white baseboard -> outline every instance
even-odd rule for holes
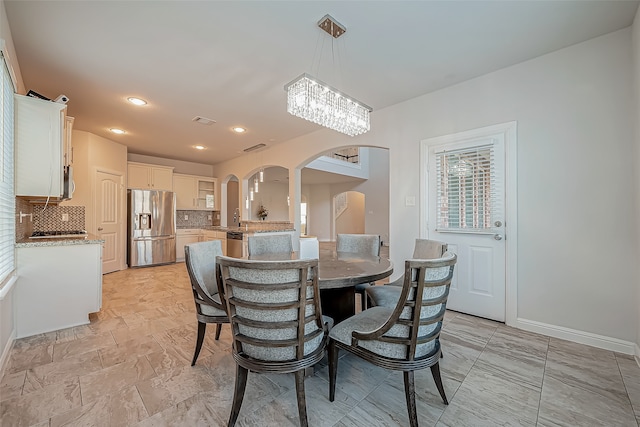
[[[582,331],[520,318],[518,318],[515,327],[520,329],[574,342],[621,353],[635,356],[640,359],[640,349],[637,344],[632,342]]]
[[[8,360],[9,356],[15,342],[16,329],[14,328],[0,356],[0,378],[3,378],[5,372],[6,364]]]

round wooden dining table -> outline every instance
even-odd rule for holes
[[[332,251],[320,251],[318,266],[318,280],[323,314],[332,317],[336,323],[355,315],[355,285],[369,283],[389,277],[393,272],[392,262],[387,258],[375,256],[364,256],[357,254]],[[298,253],[294,252],[290,254],[264,254],[248,257],[253,260],[270,260],[299,259]]]

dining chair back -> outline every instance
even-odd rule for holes
[[[378,306],[395,307],[400,295],[404,280],[404,276],[400,276],[399,278],[383,286],[373,286],[366,288],[365,293],[367,303],[372,306]],[[447,251],[448,247],[446,243],[434,240],[424,239],[416,239],[414,246],[413,259],[433,259],[440,258]]]
[[[304,387],[305,368],[312,366],[322,359],[326,348],[328,328],[322,320],[318,283],[318,259],[278,261],[259,261],[220,257],[218,261],[220,266],[220,277],[231,324],[233,342],[232,353],[237,365],[235,387],[232,407],[228,425],[235,426],[242,403],[249,371],[259,373],[294,373],[296,387],[300,425],[308,426]]]
[[[185,256],[185,263],[192,287],[198,324],[198,328],[196,346],[191,366],[195,364],[202,346],[206,330],[206,323],[216,323],[216,329],[215,339],[219,340],[222,323],[229,323],[226,309],[220,298],[217,278],[216,257],[223,255],[221,243],[218,239],[210,241],[190,244],[184,246]]]
[[[354,253],[371,256],[379,256],[380,252],[380,235],[362,234],[337,234],[336,247],[336,252]]]
[[[406,400],[410,426],[418,427],[418,422],[415,403],[415,390],[414,371],[430,367],[437,388],[445,404],[448,404],[439,369],[439,360],[441,352],[439,337],[454,269],[457,257],[454,253],[447,252],[441,258],[430,260],[405,260],[404,281],[401,296],[394,308],[384,307],[373,307],[339,323],[330,330],[328,347],[329,353],[330,400],[334,401],[339,349],[346,350],[376,365],[389,369],[403,371]]]
[[[254,235],[248,237],[248,252],[249,256],[273,253],[291,253],[293,250],[291,236],[290,234],[280,234],[276,235]]]
[[[336,252],[351,253],[368,256],[380,256],[380,235],[362,234],[337,234],[336,247]],[[367,299],[365,291],[372,285],[369,283],[362,283],[355,286],[355,293],[360,295],[361,305],[361,309],[365,310],[367,306]]]

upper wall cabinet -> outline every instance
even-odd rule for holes
[[[215,189],[216,179],[214,178],[197,176],[191,175],[173,174],[173,186],[176,197],[176,209],[181,210],[215,210]]]
[[[128,162],[128,176],[127,180],[128,184],[128,188],[139,189],[149,189],[173,191],[173,167],[162,166],[135,162]]]
[[[17,196],[31,196],[60,198],[64,191],[64,168],[70,164],[71,131],[67,131],[67,126],[71,126],[72,121],[68,121],[66,117],[67,105],[17,94],[13,96],[15,101],[15,187]]]

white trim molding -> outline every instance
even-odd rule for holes
[[[428,190],[428,174],[429,146],[439,145],[487,137],[500,134],[504,137],[505,153],[505,223],[508,235],[505,241],[505,323],[509,326],[517,327],[518,312],[517,283],[518,249],[517,158],[517,120],[484,127],[426,139],[420,141],[420,185],[419,194],[424,195]],[[428,197],[420,197],[420,237],[428,237]]]
[[[637,360],[639,348],[634,342],[626,341],[610,337],[573,329],[526,319],[518,318],[514,327],[524,330],[541,334],[547,336],[587,345],[616,352],[631,355],[635,355]]]

